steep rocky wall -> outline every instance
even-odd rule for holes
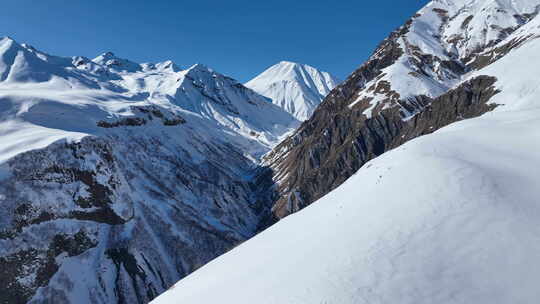
[[[132,136],[85,137],[80,143],[56,143],[44,149],[21,154],[0,167],[0,188],[2,208],[0,212],[0,268],[4,269],[0,275],[0,303],[146,303],[169,288],[175,282],[254,234],[258,221],[255,207],[251,205],[253,186],[245,176],[254,164],[233,147],[224,144],[208,143],[194,136],[197,149],[209,155],[206,159],[195,159],[194,152],[164,136],[144,135],[133,132]]]

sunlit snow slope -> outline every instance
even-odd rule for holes
[[[279,106],[302,121],[308,119],[316,108],[326,96],[339,82],[337,78],[326,72],[320,71],[313,67],[307,65],[285,61],[282,61],[266,70],[255,78],[246,83],[246,86],[271,99],[273,103]]]

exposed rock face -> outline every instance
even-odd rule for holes
[[[251,161],[243,157],[235,148],[202,143],[200,147],[210,154],[208,159],[200,163],[189,161],[189,153],[180,146],[160,143],[158,137],[150,136],[133,136],[127,140],[115,137],[99,138],[86,137],[78,144],[57,143],[45,149],[23,153],[6,164],[12,174],[0,183],[0,191],[7,194],[3,197],[0,262],[1,269],[10,269],[0,274],[0,283],[10,291],[0,293],[0,303],[147,303],[179,279],[251,236],[255,233],[258,217],[255,206],[251,206],[252,184],[240,173],[249,171],[252,165]]]

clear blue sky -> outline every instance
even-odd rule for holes
[[[80,55],[92,58],[106,51],[113,51],[117,56],[140,62],[156,62],[171,59],[182,67],[197,63],[204,63],[217,71],[231,76],[245,82],[269,66],[282,60],[288,60],[309,64],[332,73],[343,79],[366,59],[381,40],[429,1],[425,0],[380,0],[376,1],[346,0],[281,0],[271,1],[249,0],[144,0],[48,0],[44,1],[28,0],[3,0],[0,15],[0,36],[10,36],[21,43],[26,42],[41,50],[56,55],[69,56]]]

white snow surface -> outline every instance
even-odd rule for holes
[[[271,99],[273,103],[279,106],[289,113],[295,116],[298,120],[303,121],[309,119],[316,108],[334,87],[338,85],[340,81],[329,73],[318,70],[311,66],[287,61],[284,61],[272,66],[259,75],[245,84],[246,86],[263,95]]]
[[[448,54],[456,55],[461,58],[465,58],[479,48],[490,45],[503,37],[505,29],[519,27],[526,21],[522,15],[538,13],[540,3],[534,0],[436,0],[431,2],[417,13],[420,15],[412,25],[411,30],[407,35],[407,40],[414,45],[420,47],[423,52],[443,58],[449,58]],[[448,20],[444,21],[439,15],[441,11],[447,11]],[[464,38],[457,43],[451,41],[459,37]]]
[[[111,130],[97,127],[98,121],[113,121],[128,117],[136,117],[132,107],[156,106],[169,116],[178,115],[186,120],[189,128],[207,133],[207,138],[242,147],[246,154],[255,159],[266,152],[300,123],[294,117],[271,103],[266,98],[247,88],[233,79],[218,73],[199,63],[183,71],[170,61],[154,64],[140,64],[120,58],[109,52],[92,60],[82,57],[63,58],[45,54],[28,45],[18,43],[9,37],[0,39],[0,163],[28,150],[43,148],[60,139],[77,140],[85,136],[118,133],[130,127],[122,127]],[[172,129],[162,126],[163,131]]]

